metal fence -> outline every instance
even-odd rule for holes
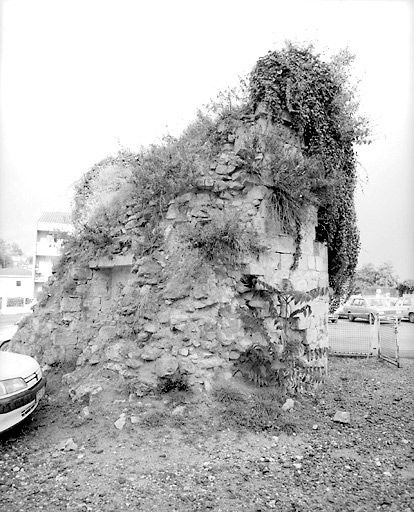
[[[373,323],[358,319],[352,322],[347,319],[340,319],[335,323],[328,323],[329,350],[331,354],[342,356],[363,357],[377,356],[399,366],[398,325],[396,321],[392,320],[385,323],[381,322],[377,315]]]
[[[381,323],[379,326],[379,340],[378,357],[379,357],[399,367],[400,366],[399,355],[398,332],[398,323],[395,319],[394,321],[386,323]]]
[[[346,319],[340,319],[335,323],[328,323],[328,330],[330,353],[337,355],[350,356],[369,357],[373,352],[377,345],[377,331],[375,323],[371,324],[365,321],[357,321],[351,322]]]

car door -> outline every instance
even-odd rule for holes
[[[349,313],[348,317],[350,321],[352,321],[356,318],[358,318],[360,314],[361,304],[362,299],[360,298],[354,298],[351,303],[348,309]]]
[[[403,312],[403,318],[408,319],[409,319],[409,316],[410,312],[413,312],[413,305],[414,299],[409,297],[403,299],[401,304],[401,308]]]
[[[368,319],[371,310],[370,305],[370,301],[366,299],[361,298],[358,305],[358,317],[364,319]]]

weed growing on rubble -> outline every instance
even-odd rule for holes
[[[164,394],[168,393],[172,391],[189,391],[190,388],[188,382],[187,377],[178,371],[174,373],[174,374],[159,378],[158,385],[156,391],[160,394]]]
[[[316,288],[307,292],[294,291],[287,280],[283,290],[278,289],[254,276],[249,275],[244,277],[244,286],[258,299],[267,304],[269,313],[265,318],[261,311],[251,307],[243,310],[241,315],[246,331],[261,336],[262,342],[253,344],[242,354],[236,365],[241,374],[259,386],[269,386],[278,385],[290,394],[296,394],[304,391],[311,386],[317,387],[323,380],[324,363],[322,358],[309,360],[307,352],[300,336],[292,328],[302,315],[305,319],[313,313],[310,302],[318,297],[328,294],[329,288]],[[323,348],[318,355],[323,356]]]
[[[258,257],[265,249],[258,235],[255,230],[242,224],[239,218],[236,214],[225,213],[225,214],[215,216],[205,222],[187,225],[182,232],[182,240],[193,249],[197,250],[203,259],[208,262],[227,264],[233,266],[239,266],[242,260],[243,254],[250,254]]]
[[[258,389],[248,393],[239,390],[229,386],[219,386],[213,392],[213,397],[219,405],[219,428],[232,428],[236,430],[245,430],[257,432],[265,431],[270,432],[282,431],[285,421],[281,415],[281,406],[284,401],[284,395],[278,388]]]

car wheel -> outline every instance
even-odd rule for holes
[[[352,322],[356,319],[355,318],[352,314],[348,314],[348,319],[351,323]]]
[[[412,323],[414,323],[414,313],[412,312],[410,312],[408,316],[409,321]]]

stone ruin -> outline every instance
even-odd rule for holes
[[[66,367],[67,373],[64,379],[74,398],[100,390],[111,377],[125,383],[139,396],[152,392],[161,380],[179,373],[193,389],[209,391],[217,381],[231,381],[237,373],[238,362],[250,347],[267,345],[269,340],[277,345],[281,341],[267,303],[256,296],[246,284],[245,278],[253,278],[275,289],[290,289],[301,292],[328,287],[328,265],[326,245],[315,240],[316,208],[309,207],[306,224],[301,227],[300,252],[295,237],[283,232],[280,223],[269,207],[271,192],[263,176],[259,179],[246,169],[245,152],[252,133],[259,137],[276,130],[260,107],[252,119],[240,120],[231,127],[219,125],[220,136],[225,139],[222,150],[209,169],[200,167],[195,187],[172,200],[161,226],[162,242],[153,252],[138,257],[132,252],[93,259],[86,265],[71,264],[67,269],[64,281],[52,276],[46,291],[47,297],[22,324],[11,343],[11,350],[32,355],[45,365]],[[258,255],[244,254],[238,265],[224,265],[192,259],[191,254],[179,249],[178,236],[180,229],[192,222],[205,223],[228,214],[235,215],[243,225],[254,228],[265,249]],[[320,373],[327,371],[327,332],[328,296],[321,294],[310,301],[311,314],[300,313],[290,321],[289,334],[301,347],[299,355],[304,365]],[[123,222],[124,228],[138,240],[146,219],[130,204]],[[252,311],[265,325],[266,335],[248,328],[243,321],[242,311]],[[286,135],[285,150],[298,151],[293,132],[287,127],[277,127]],[[258,149],[254,159],[266,158]]]

